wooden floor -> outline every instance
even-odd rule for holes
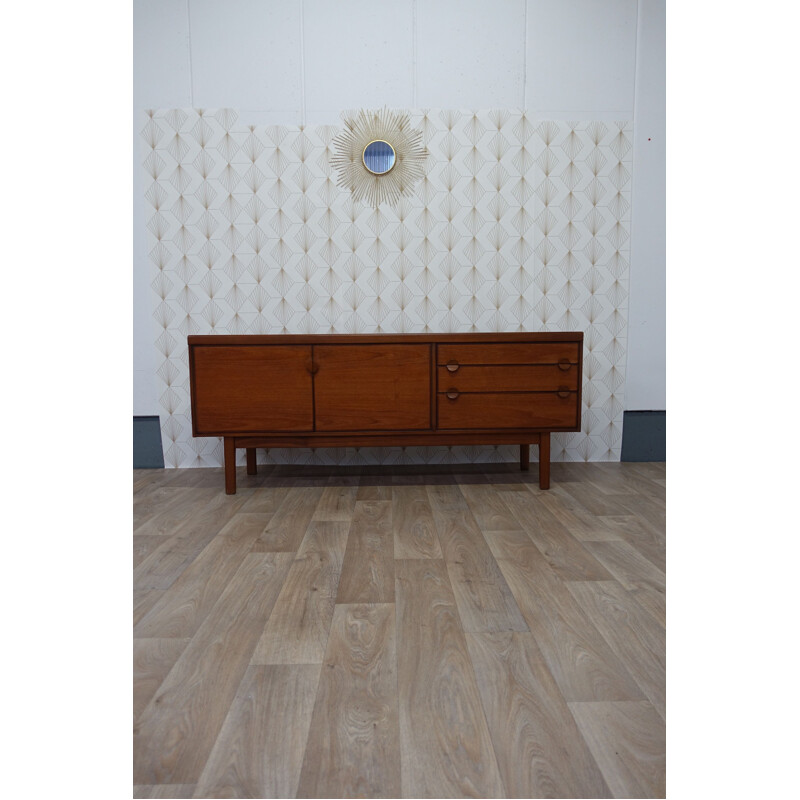
[[[539,490],[535,463],[528,474],[511,465],[377,469],[261,467],[256,477],[239,468],[237,495],[225,496],[222,470],[134,470],[134,737],[134,797],[665,797],[665,465],[636,463],[553,464],[551,490]]]

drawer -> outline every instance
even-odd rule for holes
[[[482,429],[533,428],[578,430],[578,393],[539,392],[535,393],[459,393],[452,399],[445,393],[437,393],[438,429]]]
[[[523,342],[513,343],[445,344],[437,346],[437,365],[482,365],[505,364],[572,364],[577,365],[580,361],[580,342]]]
[[[512,365],[454,365],[438,367],[438,391],[456,390],[462,392],[520,392],[569,390],[574,392],[578,390],[579,371],[578,364],[559,364],[532,365],[528,364]]]

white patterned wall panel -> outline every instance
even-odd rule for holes
[[[166,465],[175,467],[220,465],[222,460],[221,440],[191,438],[186,335],[193,333],[269,333],[510,331],[583,330],[585,337],[582,432],[554,436],[552,460],[619,460],[621,441],[627,320],[632,123],[554,122],[506,109],[483,111],[432,110],[412,112],[412,124],[421,129],[430,155],[427,171],[414,196],[393,207],[370,208],[354,203],[338,186],[330,161],[336,127],[244,126],[232,110],[168,109],[148,112],[142,122],[143,162],[158,339],[161,416]],[[258,451],[261,460],[298,463],[375,463],[513,460],[517,452],[511,447],[453,448]]]

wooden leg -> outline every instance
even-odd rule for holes
[[[530,444],[520,444],[520,469],[524,471],[529,470],[530,458]]]
[[[549,489],[550,481],[550,432],[540,434],[539,447],[539,487],[544,490]]]
[[[247,475],[257,475],[256,449],[255,448],[246,448],[247,466]]]
[[[236,456],[235,439],[232,437],[224,437],[224,458],[225,480],[225,486],[226,494],[236,494]]]

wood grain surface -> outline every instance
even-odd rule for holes
[[[390,501],[361,501],[356,503],[347,544],[336,603],[394,603],[394,565],[393,538],[391,517],[392,505]]]
[[[324,657],[348,535],[348,525],[340,522],[312,522],[290,569],[251,661],[254,664],[321,664]]]
[[[316,689],[319,682],[320,665],[251,666],[246,671],[198,784],[195,796],[206,798],[273,798],[294,797],[297,791],[304,749],[310,726]]]
[[[397,565],[398,684],[403,788],[406,797],[504,797],[504,790],[453,593],[444,561],[426,559],[401,561]]]
[[[302,797],[349,797],[392,798],[400,796],[400,756],[397,693],[397,663],[394,604],[337,605],[332,622],[301,772],[298,795]]]
[[[221,469],[134,471],[133,797],[664,797],[666,714],[664,464],[554,463],[554,489],[543,492],[516,462],[508,464],[350,469],[265,466],[257,475],[242,475],[238,495],[224,495]]]
[[[571,703],[570,709],[614,797],[666,798],[665,752],[666,740],[664,722],[648,701],[627,702]]]
[[[526,623],[488,546],[459,486],[441,485],[427,488],[450,580],[464,630],[477,631],[528,630]]]
[[[251,656],[263,626],[282,585],[292,559],[287,552],[245,555],[240,567],[216,605],[185,649],[139,718],[134,731],[134,782],[139,783],[196,783],[213,746]]]
[[[396,486],[391,489],[392,511],[392,526],[394,537],[394,556],[399,559],[416,558],[443,558],[428,497],[424,486]]]
[[[609,790],[583,739],[579,734],[566,702],[560,694],[531,634],[513,632],[498,634],[467,634],[467,641],[488,722],[507,796],[524,798],[541,797],[609,797]]]

